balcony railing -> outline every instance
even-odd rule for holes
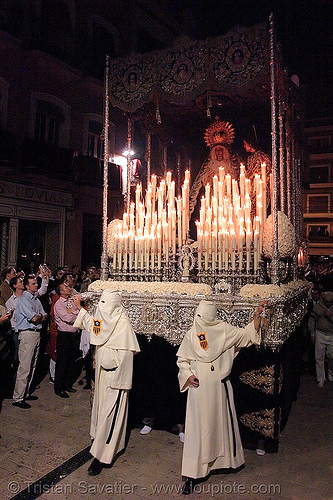
[[[23,169],[31,169],[39,173],[46,174],[51,177],[62,178],[74,178],[73,161],[73,151],[53,145],[44,143],[31,139],[26,139],[23,143],[21,149],[21,164]]]

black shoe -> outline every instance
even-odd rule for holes
[[[75,393],[77,392],[76,389],[72,388],[74,387],[70,387],[65,389],[66,392]]]
[[[31,408],[31,405],[30,405],[24,401],[20,401],[16,402],[13,402],[12,405],[18,407],[22,409],[27,409]]]
[[[94,476],[99,475],[102,470],[104,465],[97,459],[95,457],[88,469],[88,474],[92,476]]]
[[[25,398],[25,401],[33,401],[38,400],[38,396],[32,395],[31,394],[29,395]]]
[[[63,391],[58,392],[60,393],[54,393],[58,396],[62,398],[69,398],[69,394],[68,396],[67,392]]]
[[[182,494],[184,495],[188,495],[193,493],[193,490],[198,481],[192,478],[188,478],[184,484],[182,490]]]

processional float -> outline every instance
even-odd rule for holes
[[[236,166],[231,153],[213,164],[206,163],[192,180],[193,157],[183,169],[179,158],[173,170],[168,170],[165,155],[163,160],[162,175],[151,174],[151,131],[147,128],[147,185],[138,184],[131,190],[130,152],[127,159],[127,186],[123,218],[108,222],[107,210],[109,157],[108,140],[104,142],[103,242],[101,279],[89,286],[90,307],[94,307],[103,289],[110,288],[122,291],[123,303],[136,332],[150,337],[155,333],[176,346],[193,322],[194,309],[204,296],[217,303],[219,318],[242,327],[249,322],[260,299],[267,298],[269,302],[262,330],[262,344],[272,353],[278,353],[297,328],[306,312],[309,285],[302,277],[302,268],[305,251],[302,232],[300,117],[298,89],[282,67],[275,38],[273,18],[268,23],[248,28],[237,28],[226,35],[200,43],[184,37],[169,49],[107,62],[105,88],[105,137],[109,126],[109,103],[128,113],[127,150],[132,148],[132,126],[135,114],[147,107],[155,107],[156,127],[162,126],[164,104],[177,110],[191,103],[206,103],[206,120],[211,115],[215,96],[222,96],[221,103],[230,101],[246,113],[244,102],[250,102],[255,109],[263,99],[270,114],[271,164],[261,163],[252,177],[243,163]],[[205,130],[205,142],[211,149],[217,145],[229,152],[235,135],[233,123],[216,117]],[[278,405],[275,398],[274,410],[262,410],[255,416],[244,416],[244,424],[269,438],[277,439],[280,417],[275,410]],[[260,367],[252,378],[265,379],[265,391],[277,398],[280,392],[277,369],[277,354],[273,354],[272,374],[269,367]],[[191,219],[196,204],[199,209],[195,225]],[[200,188],[203,192],[199,200]]]

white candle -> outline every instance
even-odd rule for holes
[[[150,238],[151,256],[151,269],[154,270],[155,265],[155,261],[156,245],[156,241],[154,235],[155,234],[151,234]]]
[[[176,211],[174,208],[171,212],[171,237],[172,251],[173,257],[176,253]]]
[[[220,166],[219,169],[219,180],[222,184],[224,182],[225,174],[225,172],[224,167]]]
[[[162,179],[160,183],[161,196],[162,206],[164,203],[164,198],[166,190],[166,184],[164,179]]]
[[[223,235],[222,230],[219,230],[218,235],[218,270],[220,271],[222,270],[222,266],[223,248]]]
[[[266,198],[267,194],[266,177],[266,164],[264,163],[261,164],[261,169],[263,185],[263,201],[262,199],[263,207],[263,222],[265,222],[267,215],[267,210],[266,208],[267,202]]]
[[[218,223],[220,229],[222,227],[223,213],[223,207],[219,206],[218,209]]]
[[[231,203],[228,208],[228,216],[229,224],[233,222],[234,216],[233,206]]]
[[[114,242],[113,245],[113,269],[115,270],[117,266],[117,252],[118,236],[115,236]]]
[[[222,205],[223,203],[223,189],[224,185],[222,181],[221,183],[219,180],[218,185],[218,192],[219,196],[218,197],[218,201],[219,205]]]
[[[206,230],[204,237],[204,244],[205,242],[204,249],[204,254],[205,266],[205,270],[208,270],[209,254],[209,245],[210,233],[207,231]]]
[[[163,209],[163,205],[161,201],[159,199],[158,204],[158,209],[157,216],[158,222],[161,222],[162,213]]]
[[[304,262],[304,256],[303,249],[301,248],[299,248],[298,257],[298,266],[301,267],[303,266]]]
[[[163,236],[164,252],[166,264],[167,266],[169,262],[169,248],[168,233],[169,229],[168,228],[168,223],[165,223],[163,227]]]
[[[139,245],[140,263],[140,267],[142,271],[144,267],[144,238],[142,235],[139,239]]]
[[[218,201],[216,197],[214,197],[216,196],[212,197],[212,202],[213,214],[216,219],[218,216]]]
[[[264,185],[266,184],[266,163],[264,162],[262,163],[261,164],[261,175]]]
[[[199,213],[200,215],[200,224],[203,225],[205,220],[205,214],[202,208],[201,208]]]
[[[240,232],[239,236],[238,245],[238,249],[239,265],[239,269],[242,270],[243,262],[243,243],[244,235],[243,231],[242,233]]]
[[[203,196],[202,195],[201,202],[201,209],[203,210],[204,216],[206,212],[206,198]]]
[[[134,245],[134,233],[132,229],[129,233],[129,268],[131,271],[133,267],[133,263]]]
[[[230,174],[227,174],[225,178],[226,178],[227,195],[231,200],[231,178]]]
[[[147,202],[146,207],[147,205],[147,222],[146,226],[150,229],[151,221],[152,212],[152,208],[151,199],[148,199]]]
[[[216,267],[217,248],[217,237],[216,232],[213,231],[211,236],[212,256],[212,271],[215,271]]]
[[[124,237],[124,269],[127,270],[128,268],[129,259],[130,247],[130,239],[129,232],[127,232]]]
[[[171,181],[171,182],[168,189],[168,202],[172,207],[172,209],[174,205],[175,189],[175,181]]]
[[[224,244],[224,266],[226,271],[228,271],[229,263],[229,251],[228,253],[229,246],[229,242],[228,233],[224,233],[224,238],[223,236]]]
[[[135,230],[134,219],[134,214],[130,213],[130,231],[134,231]]]
[[[145,262],[145,266],[148,271],[149,268],[149,241],[148,230],[149,229],[145,228],[144,235],[144,246]]]
[[[138,229],[139,227],[142,231],[143,230],[144,224],[144,208],[143,204],[140,203],[139,206],[139,224]]]
[[[189,213],[188,208],[188,192],[189,190],[188,183],[184,183],[182,187],[182,226],[183,240],[186,240],[186,237],[189,226],[188,217]]]
[[[251,207],[251,201],[249,196],[247,194],[245,197],[245,207],[244,205],[245,220],[250,219]]]
[[[248,273],[250,270],[251,249],[252,234],[250,231],[246,231],[246,269]]]
[[[218,179],[217,175],[214,175],[213,178],[213,197],[217,198],[218,196]]]
[[[186,242],[187,231],[187,227],[186,212],[185,208],[182,208],[182,218],[181,222],[182,230],[182,244]]]
[[[244,219],[245,218],[241,217],[239,219],[239,237],[242,236],[244,236]]]
[[[258,268],[259,256],[258,248],[259,240],[259,234],[256,230],[254,233],[253,247],[254,249],[254,271],[256,272]]]
[[[169,187],[170,184],[172,179],[172,174],[169,170],[166,174],[166,185]]]
[[[162,213],[161,221],[162,225],[163,228],[165,223],[166,223],[167,215],[167,214],[165,210],[163,210]]]
[[[122,251],[123,239],[123,235],[121,234],[119,235],[118,244],[118,269],[121,270],[122,268]]]
[[[236,235],[234,231],[232,231],[231,236],[231,247],[230,251],[231,255],[231,262],[232,270],[235,270],[235,266],[236,248]]]
[[[247,179],[246,177],[245,182],[245,196],[250,196],[250,179]]]
[[[136,189],[135,196],[136,194],[136,211],[138,211],[140,201],[141,189],[141,185],[137,184]]]
[[[245,173],[240,172],[240,191],[241,199],[244,200],[245,196]],[[244,204],[244,201],[243,202]]]
[[[134,252],[134,266],[135,270],[137,270],[138,264],[139,246],[139,240],[138,236],[135,236],[135,240],[134,245],[135,243]]]
[[[203,235],[202,231],[198,231],[198,267],[199,272],[202,268],[202,245]]]

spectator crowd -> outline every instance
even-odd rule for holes
[[[77,379],[87,389],[91,389],[92,369],[90,346],[88,333],[73,326],[79,311],[74,304],[73,296],[88,289],[89,284],[100,277],[100,269],[89,265],[85,271],[76,265],[58,267],[52,272],[47,265],[42,265],[36,270],[32,263],[26,271],[12,267],[6,267],[1,271],[0,300],[0,404],[4,398],[13,398],[13,405],[22,409],[31,409],[31,402],[39,398],[34,393],[46,375],[54,386],[55,395],[61,398],[69,398],[69,394],[77,391],[72,386]]]

